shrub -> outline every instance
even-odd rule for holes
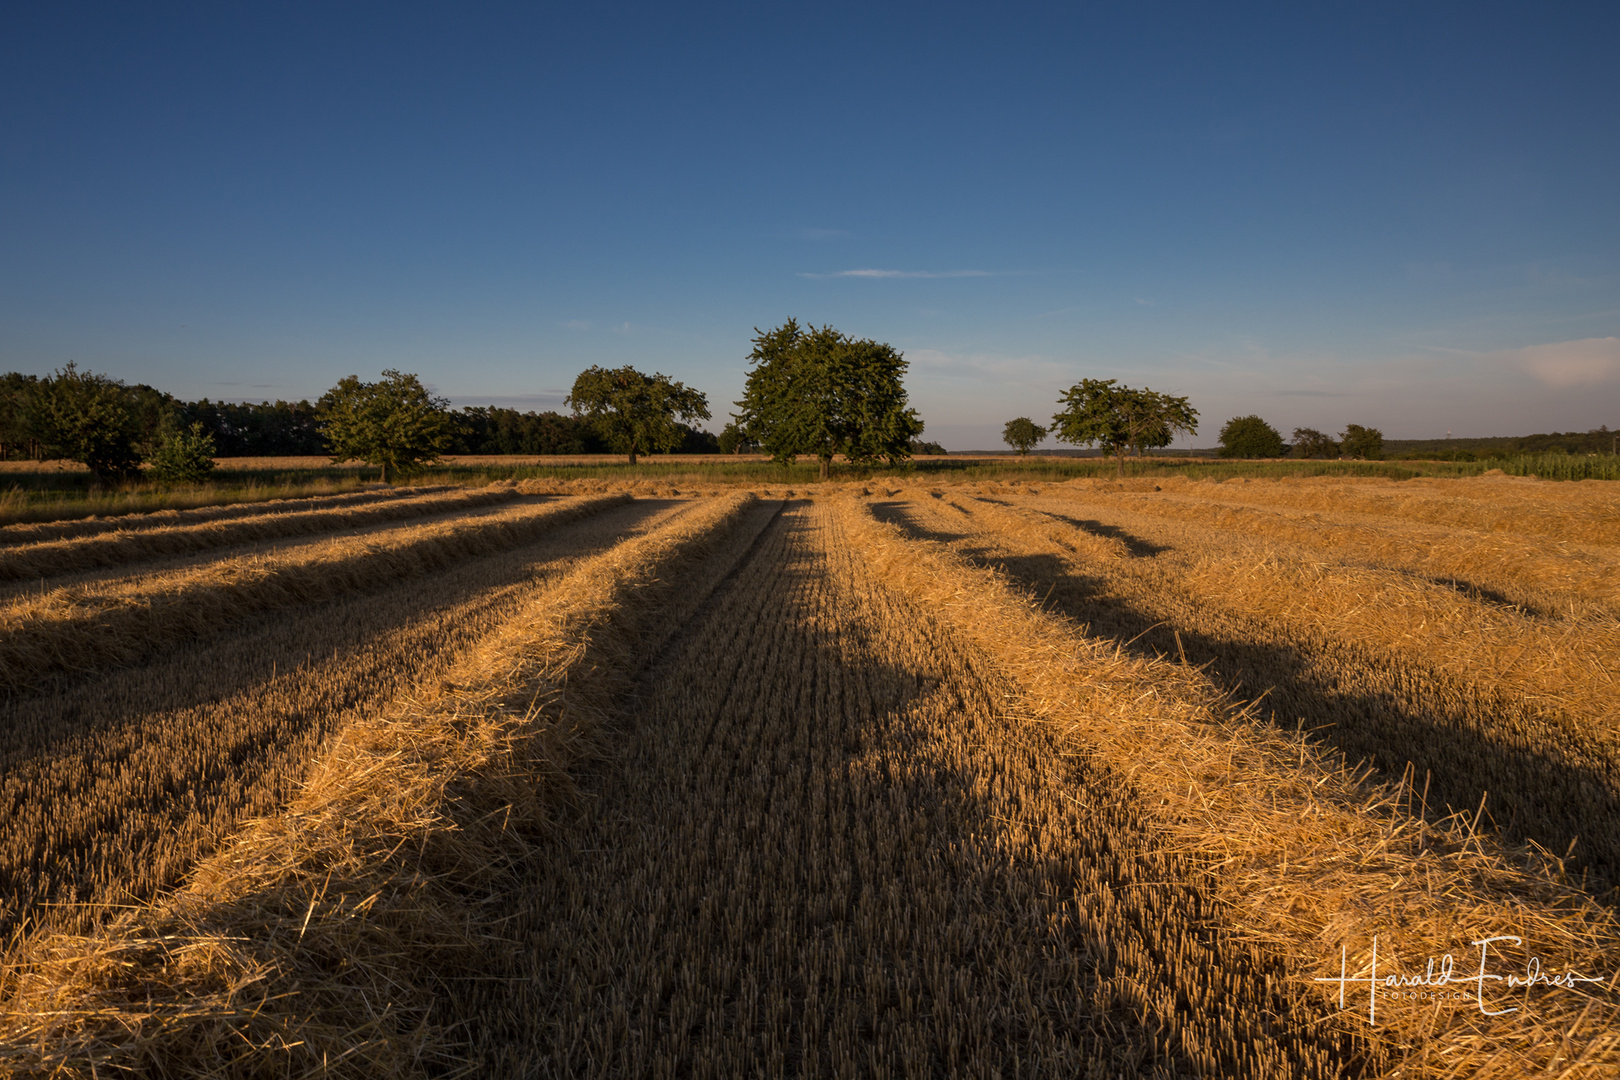
[[[155,479],[170,483],[197,483],[205,480],[214,469],[216,446],[212,434],[206,432],[200,422],[194,422],[183,432],[171,420],[160,433],[157,444],[145,458]]]

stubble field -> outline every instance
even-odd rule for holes
[[[894,480],[747,491],[591,481],[394,490],[0,529],[0,917],[11,937],[0,989],[0,1070],[22,1075],[981,1076],[1611,1076],[1620,1066],[1620,709],[1620,491],[1521,479],[1201,481],[919,484]]]

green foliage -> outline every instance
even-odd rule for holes
[[[1053,416],[1053,433],[1058,440],[1075,445],[1099,445],[1118,458],[1117,474],[1123,478],[1125,450],[1169,445],[1176,432],[1195,433],[1198,414],[1185,397],[1175,397],[1145,388],[1139,389],[1118,385],[1116,380],[1085,379],[1068,390],[1059,402],[1068,407]]]
[[[1006,422],[1003,437],[1005,443],[1014,449],[1019,456],[1024,456],[1047,437],[1048,431],[1045,427],[1038,425],[1026,417],[1020,417]]]
[[[343,379],[318,401],[317,414],[334,464],[356,459],[382,467],[382,480],[387,481],[390,469],[401,476],[416,472],[437,461],[450,446],[455,435],[455,425],[446,410],[447,400],[430,395],[416,376],[388,368],[377,383],[364,383],[354,374]]]
[[[1383,435],[1379,429],[1348,423],[1345,430],[1341,435],[1340,449],[1343,456],[1363,460],[1374,461],[1383,459]]]
[[[567,400],[577,414],[588,422],[615,452],[626,453],[632,466],[640,454],[680,449],[689,429],[679,422],[711,418],[706,395],[662,374],[646,375],[629,366],[610,370],[594,365],[578,376]]]
[[[908,453],[912,455],[939,456],[944,456],[949,453],[939,442],[914,439],[908,443]]]
[[[183,431],[171,416],[159,431],[155,445],[145,458],[154,478],[167,483],[199,483],[207,479],[215,467],[215,442],[212,434],[207,432],[201,422],[193,422]]]
[[[1283,456],[1285,448],[1281,434],[1262,418],[1256,415],[1231,418],[1222,428],[1219,437],[1220,448],[1219,456],[1229,458],[1279,458]]]
[[[717,448],[720,453],[734,455],[756,452],[757,446],[735,420],[727,423],[717,438]]]
[[[584,419],[552,411],[523,413],[513,409],[490,406],[464,408],[451,414],[461,430],[451,452],[484,455],[577,455],[603,452],[606,447],[590,424]]]
[[[196,402],[180,404],[182,426],[197,422],[214,438],[218,457],[237,457],[313,456],[328,453],[328,447],[321,433],[316,407],[307,401],[245,402],[213,402],[205,398]]]
[[[27,400],[28,425],[51,454],[86,464],[97,483],[137,475],[141,458],[135,446],[142,434],[137,398],[121,382],[88,371],[80,372],[72,361],[53,376],[40,380]]]
[[[827,480],[834,455],[842,454],[853,464],[871,464],[883,459],[894,465],[909,458],[911,441],[923,431],[923,422],[909,406],[902,380],[908,366],[902,354],[887,344],[851,338],[828,326],[802,328],[792,319],[778,328],[761,333],[757,327],[744,394],[735,417],[740,428],[780,464],[790,464],[799,453],[817,456],[819,478]]]
[[[1310,428],[1296,428],[1293,432],[1290,456],[1297,458],[1337,458],[1340,454],[1339,444],[1330,436],[1318,430]]]
[[[32,398],[38,390],[40,381],[37,376],[13,372],[0,375],[0,460],[8,460],[14,457],[32,460],[42,459],[45,449],[32,426],[30,413]]]

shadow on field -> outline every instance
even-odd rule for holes
[[[790,507],[642,679],[604,743],[608,758],[576,773],[580,798],[527,860],[525,891],[502,907],[515,915],[507,936],[524,944],[442,1001],[445,1021],[471,1030],[482,1074],[733,1076],[766,1070],[783,1075],[1232,1076],[1260,1057],[1299,1077],[1372,1072],[1359,1028],[1340,1032],[1286,992],[1281,967],[1254,948],[1231,940],[1179,854],[1165,851],[1114,779],[1057,752],[1045,732],[1007,717],[1005,686],[922,617],[849,569],[832,565],[814,513]]]
[[[1049,606],[1088,626],[1090,635],[1115,641],[1128,655],[1177,659],[1183,648],[1190,664],[1205,665],[1213,680],[1245,699],[1264,694],[1275,721],[1290,728],[1298,722],[1353,761],[1372,761],[1392,783],[1412,764],[1418,793],[1427,786],[1426,804],[1431,814],[1478,810],[1485,795],[1484,822],[1512,842],[1533,841],[1560,856],[1574,846],[1570,869],[1587,872],[1590,891],[1611,905],[1620,901],[1620,770],[1613,761],[1584,752],[1566,724],[1519,698],[1339,640],[1304,638],[1282,640],[1276,627],[1187,601],[1168,590],[1154,597],[1151,607],[1106,588],[1103,579],[1073,572],[1071,564],[1054,555],[1006,557],[972,545],[970,535],[947,537],[925,530],[899,509],[874,507],[874,513],[920,539],[947,540],[967,559],[1002,570]],[[1532,739],[1574,748],[1567,752],[1540,752],[1524,745]]]
[[[1171,549],[1167,546],[1153,543],[1124,529],[1098,521],[1074,517],[1044,508],[1039,512],[1048,517],[1100,538],[1117,540],[1122,543],[1134,557],[1151,558]],[[979,496],[981,501],[1008,507],[1016,505],[1010,502]]]
[[[476,642],[552,561],[597,551],[671,506],[675,500],[638,500],[565,524],[523,545],[474,558],[433,573],[398,579],[385,589],[356,592],[244,619],[221,636],[168,648],[138,665],[59,677],[50,688],[0,700],[0,934],[25,916],[38,920],[39,905],[121,903],[171,885],[244,817],[272,813],[293,793],[315,753],[334,729],[380,709],[424,680],[439,677],[456,655]],[[94,910],[63,908],[62,916],[82,923]]]

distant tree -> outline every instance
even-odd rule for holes
[[[97,484],[134,475],[139,471],[140,456],[135,444],[142,436],[141,417],[137,410],[138,399],[119,381],[87,371],[80,372],[71,361],[52,376],[40,380],[27,400],[28,425],[51,454],[86,464]]]
[[[171,483],[198,483],[206,479],[215,467],[215,440],[200,421],[194,421],[185,430],[171,414],[159,431],[155,444],[145,458],[155,479]]]
[[[408,475],[436,462],[451,445],[457,431],[443,399],[429,394],[415,375],[388,368],[377,383],[362,382],[354,374],[343,379],[318,401],[317,414],[334,463],[359,460],[381,467],[383,482],[387,482],[391,470],[397,475]]]
[[[683,425],[677,422],[711,418],[706,395],[662,374],[646,375],[629,366],[609,370],[594,365],[577,377],[567,401],[580,417],[592,425],[615,452],[626,453],[632,466],[641,454],[679,449],[685,437]]]
[[[1383,436],[1379,429],[1365,427],[1354,424],[1347,424],[1345,430],[1341,435],[1341,452],[1343,456],[1368,460],[1380,460],[1384,457]]]
[[[1122,477],[1126,449],[1168,445],[1176,432],[1195,433],[1198,414],[1185,397],[1176,397],[1146,389],[1136,389],[1118,385],[1116,380],[1084,379],[1066,392],[1060,402],[1068,407],[1053,416],[1053,433],[1058,440],[1076,445],[1099,445],[1117,458],[1118,476]]]
[[[1289,452],[1290,456],[1297,458],[1335,458],[1339,456],[1339,444],[1330,436],[1316,429],[1308,428],[1295,428],[1292,435],[1292,442]]]
[[[680,443],[675,452],[683,454],[712,454],[720,452],[718,437],[709,431],[684,424],[677,424],[682,434]]]
[[[1230,419],[1223,427],[1219,435],[1219,456],[1230,458],[1276,458],[1284,456],[1285,448],[1281,434],[1257,414]]]
[[[757,450],[757,446],[742,429],[736,421],[731,421],[726,424],[717,438],[717,445],[720,453],[731,454],[753,453]]]
[[[949,453],[939,442],[914,439],[908,443],[908,453],[914,456],[945,456]]]
[[[743,400],[736,402],[741,411],[734,415],[740,430],[780,463],[789,463],[800,453],[816,455],[821,479],[828,479],[834,455],[843,454],[851,463],[871,463],[883,459],[895,464],[910,457],[910,442],[923,431],[923,422],[909,406],[902,380],[908,366],[901,353],[887,344],[849,337],[830,327],[800,326],[792,319],[780,327],[762,332],[757,328]]]
[[[1003,441],[1014,449],[1018,456],[1024,456],[1047,437],[1048,431],[1045,427],[1036,424],[1028,417],[1019,417],[1007,422],[1004,428]]]
[[[11,372],[0,375],[0,461],[18,457],[37,461],[44,454],[44,448],[31,424],[32,399],[38,391],[40,380],[36,375]]]
[[[245,402],[214,402],[206,399],[179,405],[182,429],[197,421],[215,441],[218,457],[312,456],[327,453],[328,447],[322,435],[316,406],[307,401]]]

